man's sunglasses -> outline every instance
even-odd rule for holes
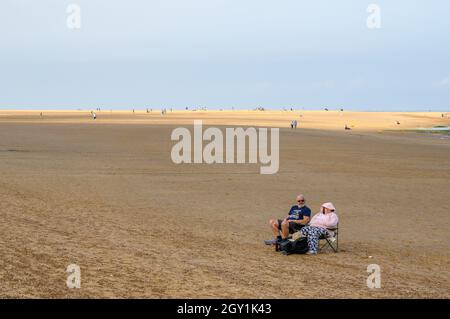
[[[297,202],[305,202],[305,200],[297,200]]]

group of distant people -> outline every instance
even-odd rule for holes
[[[91,118],[95,120],[97,117],[97,116],[96,112],[92,111],[89,113],[91,114]],[[168,109],[164,108],[162,109],[161,110],[161,115],[163,115],[167,114],[167,110]],[[153,109],[148,109],[147,107],[146,112],[146,113],[150,113],[153,112]],[[132,109],[133,114],[135,113],[135,109]],[[97,108],[96,111],[100,111],[100,108]],[[42,118],[42,111],[40,115]],[[172,108],[170,110],[172,113]]]
[[[290,124],[290,128],[292,129],[296,129],[298,124],[297,119],[296,121],[295,119],[291,121]],[[347,130],[351,130],[351,129],[346,123],[344,129]]]
[[[305,254],[313,255],[318,253],[319,243],[320,238],[327,235],[329,229],[333,229],[337,227],[339,220],[333,203],[329,202],[322,204],[320,208],[320,211],[311,218],[311,210],[306,204],[305,196],[301,194],[296,197],[297,204],[292,206],[287,216],[283,219],[271,219],[269,222],[270,227],[275,238],[272,240],[265,241],[265,244],[270,245],[282,244],[283,242],[288,240],[289,233],[290,235],[299,231],[301,236],[307,238],[308,252]]]

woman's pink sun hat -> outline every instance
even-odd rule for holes
[[[328,202],[326,203],[325,203],[321,206],[324,207],[333,211],[335,211],[336,210],[333,204],[334,203]]]

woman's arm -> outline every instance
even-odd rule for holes
[[[328,217],[324,220],[324,225],[325,223],[326,228],[336,228],[338,223],[338,217],[336,213],[330,213],[325,215]]]

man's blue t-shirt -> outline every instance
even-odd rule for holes
[[[311,211],[309,207],[305,206],[300,207],[297,205],[293,205],[295,206],[292,206],[289,212],[289,215],[288,220],[301,220],[305,217],[304,216],[310,217],[311,215]]]

